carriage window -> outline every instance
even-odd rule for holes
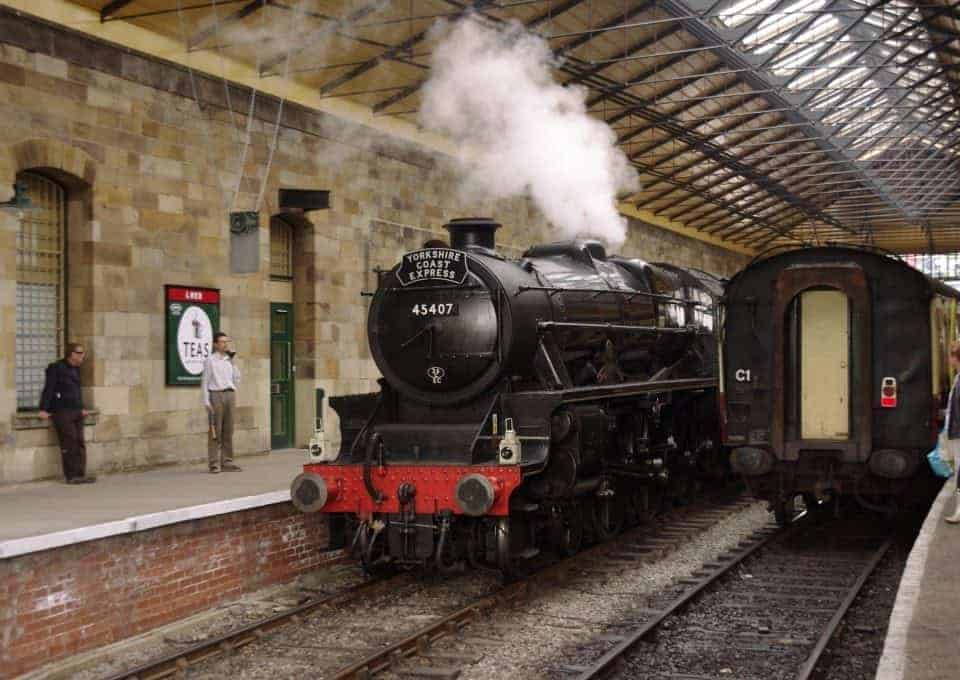
[[[17,181],[26,185],[32,208],[23,212],[17,233],[16,323],[15,364],[17,409],[28,410],[37,408],[44,380],[45,367],[61,355],[65,333],[65,265],[66,195],[62,187],[40,175],[24,171],[17,176]]]

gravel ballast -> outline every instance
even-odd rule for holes
[[[601,563],[596,564],[596,570],[582,570],[567,584],[543,595],[527,606],[491,617],[489,625],[495,628],[509,628],[518,631],[491,654],[485,654],[478,663],[467,667],[460,676],[463,680],[480,680],[492,678],[556,678],[555,671],[566,651],[619,623],[633,621],[631,613],[644,607],[647,598],[679,579],[687,577],[717,555],[731,548],[754,531],[770,524],[771,516],[763,503],[757,503],[724,519],[677,550],[656,561],[633,565],[618,563],[616,569]]]

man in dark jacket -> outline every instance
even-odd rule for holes
[[[88,412],[83,410],[79,369],[85,358],[85,352],[83,346],[77,343],[68,343],[65,358],[49,365],[46,370],[45,382],[40,402],[40,416],[53,422],[60,444],[64,475],[68,484],[90,483],[95,482],[96,478],[85,474],[86,462],[86,453],[83,430],[85,417]]]

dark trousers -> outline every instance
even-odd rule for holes
[[[67,480],[84,477],[86,465],[86,451],[84,439],[84,419],[82,411],[74,411],[58,411],[50,414],[60,443],[62,460],[64,474]]]

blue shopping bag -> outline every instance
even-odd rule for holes
[[[953,466],[951,461],[942,457],[940,449],[941,437],[938,441],[937,445],[932,451],[927,454],[928,461],[934,474],[940,477],[949,478],[954,474]]]

